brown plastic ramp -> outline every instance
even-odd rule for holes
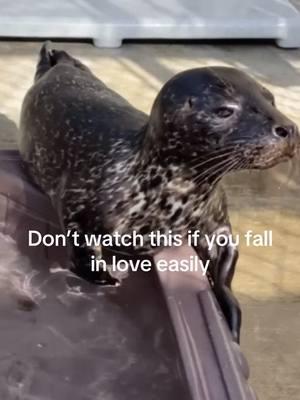
[[[195,272],[161,272],[157,270],[168,306],[176,335],[193,399],[210,400],[214,399],[231,400],[235,399],[248,400],[257,399],[253,389],[248,385],[249,371],[248,364],[240,348],[233,340],[207,280],[201,271]],[[175,249],[166,249],[156,258],[156,262],[162,258],[166,260],[177,259],[187,259],[194,255],[194,251],[187,246]]]
[[[151,273],[140,272],[132,273],[119,288],[105,288],[87,283],[70,273],[67,268],[67,253],[65,248],[28,247],[28,229],[52,234],[60,232],[56,215],[47,197],[29,183],[22,170],[18,153],[14,151],[1,151],[0,156],[0,286],[5,281],[7,291],[0,287],[0,399],[8,400],[122,400],[252,400],[256,397],[247,382],[249,372],[247,363],[239,348],[232,340],[224,320],[205,277],[198,273],[163,272]],[[14,290],[20,287],[32,295],[38,305],[29,311],[21,308]],[[191,249],[184,247],[164,250],[158,257],[162,258],[185,258],[190,255]],[[12,290],[7,289],[9,281],[13,281]],[[6,281],[2,277],[8,270]]]

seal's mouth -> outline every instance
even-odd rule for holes
[[[266,169],[271,168],[281,163],[289,161],[299,155],[300,151],[300,137],[298,127],[291,123],[284,128],[281,126],[275,126],[271,132],[260,136],[260,139],[247,148],[244,152],[244,155],[249,159],[248,167],[252,169]]]
[[[260,170],[268,169],[273,167],[277,165],[282,163],[287,162],[293,158],[295,156],[289,155],[282,155],[275,159],[274,158],[270,158],[269,160],[264,159],[264,161],[260,164],[254,164],[252,168],[251,166],[251,169]]]
[[[299,154],[300,146],[300,140],[299,142],[287,143],[279,143],[275,144],[275,143],[271,144],[268,149],[263,149],[260,155],[255,156],[252,163],[250,163],[251,169],[266,169],[274,167],[278,164],[290,161],[292,159]]]

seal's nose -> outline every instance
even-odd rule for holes
[[[297,126],[295,124],[291,124],[289,125],[284,125],[278,126],[278,125],[273,128],[273,132],[275,136],[277,136],[281,138],[291,138],[291,139],[295,138],[299,135]]]
[[[294,157],[295,154],[299,151],[300,147],[300,136],[298,128],[296,124],[292,123],[287,123],[289,124],[279,125],[275,125],[273,128],[273,133],[277,138],[281,139],[280,142],[284,141],[285,143],[286,155],[290,157]]]

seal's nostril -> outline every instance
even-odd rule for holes
[[[287,126],[285,127],[281,126],[278,126],[274,127],[274,134],[279,137],[284,138],[288,137],[293,132],[294,128],[293,126]]]

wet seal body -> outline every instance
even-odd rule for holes
[[[145,236],[145,246],[133,251],[152,255],[158,250],[147,243],[147,235],[152,231],[180,233],[183,237],[188,231],[198,230],[209,235],[219,232],[230,234],[231,230],[225,195],[219,182],[224,175],[234,170],[256,168],[268,168],[294,155],[299,145],[299,134],[296,126],[275,108],[273,95],[243,72],[230,68],[218,67],[194,69],[180,73],[168,81],[159,92],[149,117],[136,109],[92,74],[88,68],[63,51],[49,50],[44,46],[41,51],[34,84],[28,92],[23,103],[20,126],[22,135],[20,145],[21,154],[33,179],[52,199],[60,214],[65,229],[76,229],[80,234],[129,233],[135,231]],[[234,335],[238,340],[240,319],[239,307],[230,289],[231,282],[237,258],[237,248],[214,248],[209,254],[204,243],[196,249],[199,255],[212,261],[210,273],[215,291]],[[90,254],[101,257],[101,249],[87,248],[82,243],[82,247],[74,248],[73,257],[77,272],[88,279],[94,280],[87,265]],[[99,280],[111,278],[103,275]]]

